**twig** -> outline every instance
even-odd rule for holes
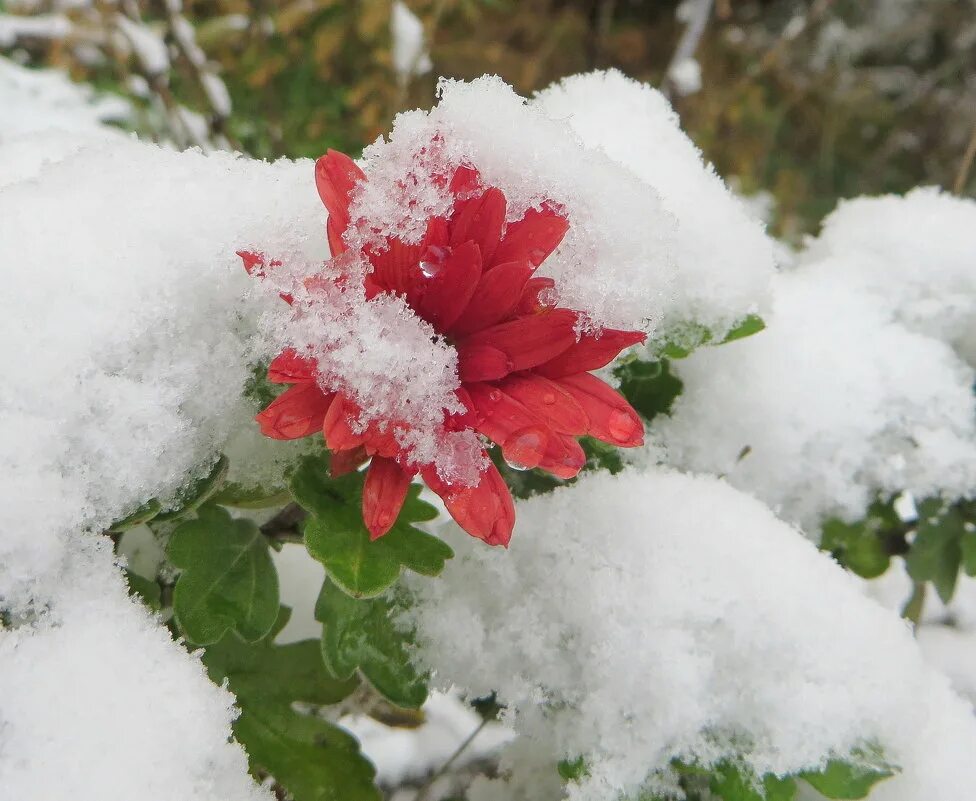
[[[669,98],[673,82],[670,77],[673,69],[679,64],[693,56],[703,36],[713,5],[713,0],[699,0],[693,11],[693,15],[689,21],[680,39],[666,70],[662,92]]]
[[[415,798],[414,801],[427,801],[431,790],[434,784],[439,778],[445,774],[456,761],[471,744],[488,723],[488,719],[484,718],[475,729],[458,747],[455,751],[441,767],[422,785]]]
[[[962,195],[965,189],[976,155],[976,125],[974,125],[967,147],[958,171],[956,177],[953,187],[954,194],[958,195]]]

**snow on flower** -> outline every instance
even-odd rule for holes
[[[606,329],[578,334],[583,315],[555,305],[554,280],[533,275],[560,243],[569,227],[565,216],[548,200],[507,223],[507,198],[498,188],[485,185],[476,169],[462,164],[449,174],[412,172],[402,183],[428,183],[447,190],[453,201],[440,214],[427,218],[423,238],[414,243],[390,234],[376,240],[367,223],[352,218],[349,208],[359,186],[368,183],[366,174],[347,156],[330,150],[316,165],[316,187],[329,213],[326,228],[332,254],[333,280],[320,275],[303,278],[301,288],[281,295],[301,316],[304,305],[334,304],[336,295],[360,277],[349,272],[350,256],[369,265],[361,278],[367,302],[383,296],[402,297],[406,305],[456,350],[459,385],[444,422],[446,432],[476,432],[500,446],[505,460],[521,469],[539,468],[565,480],[577,476],[586,457],[576,438],[585,434],[624,448],[643,443],[641,419],[622,396],[588,371],[605,366],[623,349],[645,340],[642,332]],[[361,420],[362,409],[340,384],[330,384],[329,348],[320,356],[288,348],[269,365],[269,380],[292,385],[257,417],[264,434],[277,439],[294,439],[321,432],[334,455],[333,473],[351,470],[370,459],[363,496],[363,517],[374,538],[384,535],[395,522],[413,475],[419,472],[465,531],[489,543],[507,545],[514,525],[514,509],[508,488],[482,448],[474,480],[441,475],[434,464],[419,462],[410,447],[411,424],[402,417]],[[276,266],[247,251],[242,254],[248,271],[263,277]]]

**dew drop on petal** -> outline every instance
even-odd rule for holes
[[[554,404],[556,400],[555,394],[550,392],[546,392],[548,393],[543,394],[542,399],[545,404],[550,405]]]
[[[521,429],[511,434],[506,440],[502,447],[503,458],[510,467],[516,470],[526,470],[536,467],[541,461],[545,452],[548,439],[546,433],[542,428],[534,426]]]
[[[500,401],[502,396],[500,391],[497,389],[492,389],[489,393],[489,398],[492,402],[496,402]]]
[[[633,416],[623,411],[615,410],[610,415],[607,423],[609,432],[617,441],[622,442],[629,441],[640,427],[640,423],[633,418]]]
[[[451,251],[450,247],[444,247],[435,245],[431,245],[424,252],[419,262],[419,267],[423,276],[427,278],[434,278],[439,274],[450,255]]]

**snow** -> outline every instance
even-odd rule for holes
[[[551,117],[567,121],[588,149],[602,152],[652,187],[674,222],[670,257],[679,269],[668,289],[662,332],[691,320],[709,329],[718,340],[746,315],[763,312],[774,267],[773,246],[744,202],[733,194],[710,166],[703,165],[701,153],[680,128],[679,120],[663,95],[652,88],[630,80],[615,70],[570,77],[541,93],[535,102]],[[651,283],[656,265],[649,263],[632,270],[631,279]],[[625,268],[607,264],[600,267],[611,276]],[[620,214],[620,205],[614,205],[613,211]]]
[[[134,21],[120,13],[115,15],[114,22],[129,42],[145,72],[150,76],[162,75],[168,72],[170,65],[168,50],[164,41],[155,31],[143,23]]]
[[[972,365],[976,366],[976,201],[952,196],[933,187],[913,190],[903,197],[892,195],[845,201],[826,219],[820,237],[808,243],[805,260],[818,261],[834,257],[834,269],[842,272],[853,286],[877,298],[896,319],[910,329],[950,344]]]
[[[701,66],[695,58],[689,57],[680,60],[669,68],[668,77],[679,94],[683,96],[694,94],[701,90],[702,84]]]
[[[976,400],[973,395],[974,371],[944,342],[907,328],[897,319],[890,301],[859,289],[856,276],[862,262],[857,252],[849,248],[845,257],[831,255],[775,277],[774,301],[765,332],[716,348],[704,348],[673,365],[685,386],[669,417],[655,419],[648,434],[650,460],[661,458],[682,469],[725,475],[732,485],[752,493],[817,539],[822,520],[835,515],[850,521],[860,519],[876,494],[895,494],[907,489],[916,498],[942,494],[952,498],[967,497],[976,483]],[[927,246],[937,249],[928,263],[936,276],[943,239],[932,239]]]
[[[72,25],[69,19],[61,14],[42,14],[31,16],[24,16],[0,14],[0,47],[10,48],[20,39],[40,39],[59,40],[67,36],[72,31]]]
[[[445,212],[452,198],[431,179],[464,162],[477,167],[487,184],[499,187],[508,197],[508,220],[519,219],[526,210],[549,200],[563,209],[571,225],[564,242],[539,271],[556,279],[561,304],[587,313],[591,324],[657,331],[661,322],[696,321],[723,330],[756,309],[773,268],[770,244],[721,181],[703,165],[698,152],[678,127],[677,118],[659,94],[616,73],[596,73],[555,86],[527,103],[499,79],[484,77],[469,83],[441,80],[438,105],[428,113],[410,112],[397,116],[389,140],[378,140],[363,152],[363,166],[369,180],[354,195],[352,218],[359,219],[361,240],[374,243],[378,235],[397,235],[410,242],[419,240],[426,217]],[[401,179],[408,173],[414,180],[407,186]]]
[[[402,87],[413,77],[429,73],[433,66],[425,42],[423,23],[407,6],[402,0],[395,0],[392,5],[391,16],[392,56],[393,68]]]
[[[517,534],[508,554],[470,546],[459,537],[458,552],[438,582],[411,581],[419,602],[409,620],[418,625],[422,658],[442,685],[458,684],[476,696],[496,689],[518,735],[501,767],[512,772],[503,782],[480,781],[471,795],[475,800],[552,797],[556,759],[584,756],[591,775],[565,791],[570,799],[603,799],[636,793],[642,784],[661,791],[669,782],[667,767],[673,756],[710,762],[738,753],[757,773],[782,773],[817,767],[826,758],[874,741],[901,773],[882,784],[871,798],[945,801],[966,796],[976,778],[970,757],[976,747],[976,723],[970,707],[951,692],[947,680],[924,662],[904,621],[861,594],[860,583],[757,501],[718,479],[652,470],[589,475],[574,485],[518,504]]]

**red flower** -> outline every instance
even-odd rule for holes
[[[624,448],[643,444],[643,424],[625,398],[587,371],[607,365],[622,349],[645,340],[643,333],[608,329],[577,337],[578,312],[553,306],[553,280],[532,275],[559,244],[569,225],[552,204],[530,210],[518,221],[506,223],[506,196],[497,188],[483,187],[477,170],[460,166],[448,184],[455,201],[448,216],[429,219],[423,241],[412,245],[388,236],[382,248],[367,246],[361,252],[373,267],[364,282],[368,300],[384,292],[398,295],[457,349],[460,386],[456,394],[466,411],[444,421],[449,430],[472,429],[500,446],[506,462],[524,468],[538,468],[564,479],[576,476],[586,460],[577,438],[585,434]],[[271,362],[269,380],[293,385],[256,417],[265,436],[289,440],[322,431],[333,456],[332,469],[336,474],[354,469],[371,457],[363,493],[363,518],[374,539],[386,533],[394,523],[416,472],[444,501],[451,515],[468,533],[491,544],[507,545],[514,525],[514,504],[502,477],[488,459],[477,486],[463,486],[441,480],[433,465],[414,465],[393,434],[399,420],[381,428],[374,422],[361,431],[353,426],[361,410],[342,392],[325,392],[317,382],[317,363],[288,349]],[[328,211],[327,234],[334,259],[349,248],[356,225],[350,216],[350,194],[366,174],[346,155],[331,150],[316,163],[316,186]],[[249,272],[261,275],[264,263],[252,254],[242,254]]]

